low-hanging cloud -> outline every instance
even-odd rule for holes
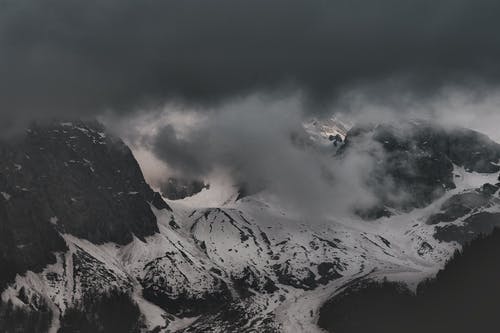
[[[425,94],[444,84],[450,83],[467,85],[471,82],[497,82],[500,78],[500,44],[498,40],[500,3],[492,0],[425,0],[413,1],[309,0],[167,0],[163,1],[113,0],[0,0],[0,121],[5,128],[19,121],[54,116],[93,116],[107,110],[123,112],[146,106],[155,107],[170,99],[193,105],[205,105],[260,91],[267,93],[285,88],[299,89],[305,93],[314,104],[320,105],[352,85],[398,79],[405,84],[394,88],[399,91],[406,89]]]
[[[277,197],[282,205],[310,217],[347,214],[353,210],[374,207],[384,198],[404,203],[406,193],[400,191],[388,173],[374,185],[369,183],[375,169],[381,176],[380,162],[387,160],[384,149],[368,135],[357,138],[357,142],[340,157],[335,155],[334,145],[324,146],[312,144],[304,130],[304,121],[311,115],[306,111],[300,95],[277,98],[273,95],[257,94],[203,110],[187,109],[174,105],[167,105],[160,110],[139,113],[121,126],[114,119],[106,123],[115,125],[115,129],[137,152],[150,154],[146,161],[140,159],[141,165],[147,165],[146,176],[156,187],[170,177],[209,180],[214,171],[225,173],[235,184],[244,184],[251,192],[264,189]],[[391,123],[401,126],[410,121],[420,119],[447,127],[469,127],[484,132],[494,139],[498,139],[498,132],[494,125],[498,119],[500,105],[498,89],[491,89],[479,94],[459,89],[442,90],[438,96],[424,99],[413,96],[394,96],[384,99],[373,98],[372,91],[361,88],[341,97],[330,111],[337,114],[347,109],[347,118],[357,125]],[[151,168],[151,159],[154,155],[155,167]],[[409,164],[407,171],[412,171]]]
[[[399,92],[395,89],[390,89],[383,85],[358,86],[348,91],[337,99],[331,106],[330,113],[346,114],[352,122],[359,125],[366,124],[374,124],[392,122],[405,122],[412,119],[419,119],[434,123],[447,128],[460,127],[472,129],[487,135],[492,139],[500,143],[500,132],[497,127],[500,120],[500,86],[482,85],[478,86],[473,89],[456,86],[447,86],[435,91],[434,95],[424,96],[419,96],[409,91],[405,92]]]
[[[335,158],[336,150],[333,144],[326,146],[312,144],[304,130],[302,104],[299,97],[282,99],[275,99],[260,95],[254,95],[199,114],[199,121],[179,122],[174,111],[167,108],[163,112],[166,122],[153,130],[144,130],[145,122],[134,119],[135,126],[128,125],[121,127],[127,130],[134,127],[138,130],[128,136],[129,142],[133,147],[152,152],[167,165],[169,172],[164,174],[164,181],[171,177],[210,180],[211,175],[223,172],[235,185],[244,184],[249,193],[262,190],[277,200],[281,206],[311,219],[319,218],[332,213],[338,215],[351,213],[354,208],[369,207],[377,203],[377,199],[367,183],[371,171],[383,152],[379,144],[370,140],[365,140],[340,158]]]

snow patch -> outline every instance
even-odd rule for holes
[[[457,188],[456,190],[460,191],[478,188],[487,183],[495,184],[498,183],[500,172],[488,174],[489,173],[482,173],[472,172],[466,171],[464,167],[459,167],[454,164],[454,169],[453,173],[454,177],[454,181]]]

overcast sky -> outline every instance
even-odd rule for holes
[[[161,0],[0,0],[0,107],[4,120],[48,114],[95,114],[107,109],[123,112],[172,100],[199,105],[221,102],[225,99],[257,92],[276,92],[289,89],[300,89],[312,103],[320,105],[335,98],[339,92],[357,85],[385,82],[389,89],[407,90],[416,95],[428,95],[445,85],[472,86],[479,84],[495,85],[500,78],[500,2],[493,0],[379,0]]]

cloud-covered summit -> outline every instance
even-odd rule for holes
[[[256,186],[265,183],[276,193],[283,194],[288,203],[319,211],[328,206],[332,197],[343,198],[338,192],[346,188],[361,189],[359,197],[369,202],[373,199],[362,187],[351,182],[361,180],[374,161],[363,154],[354,154],[348,165],[333,164],[324,154],[298,148],[290,141],[290,134],[300,132],[304,118],[319,110],[348,113],[355,122],[391,120],[422,116],[455,125],[469,124],[494,131],[499,107],[500,63],[500,19],[500,2],[489,0],[383,0],[377,1],[343,0],[0,0],[0,138],[10,130],[24,128],[29,121],[56,118],[101,118],[118,131],[144,158],[138,157],[149,178],[163,179],[168,171],[195,178],[225,167],[232,178]],[[186,124],[161,120],[171,107]],[[338,181],[331,185],[325,181],[324,173],[335,174]],[[348,202],[339,202],[338,206],[347,206]],[[370,144],[367,150],[378,150]],[[138,126],[133,119],[142,120]]]

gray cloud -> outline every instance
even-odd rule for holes
[[[498,81],[500,77],[500,43],[497,34],[500,29],[500,2],[492,0],[423,0],[413,1],[309,0],[167,0],[163,1],[109,0],[0,0],[0,119],[3,125],[21,120],[50,115],[94,115],[108,109],[123,111],[146,105],[157,105],[167,99],[202,105],[257,91],[276,91],[284,87],[297,88],[304,91],[311,101],[319,104],[352,85],[399,78],[409,90],[425,94],[442,84]],[[392,87],[400,91],[403,86]]]
[[[191,179],[203,179],[209,181],[212,174],[223,175],[234,184],[244,184],[250,192],[264,190],[278,201],[282,207],[312,219],[318,219],[333,212],[338,215],[351,213],[353,207],[368,207],[378,201],[367,184],[367,179],[377,159],[382,158],[382,149],[374,141],[366,140],[340,159],[334,158],[335,152],[333,145],[326,147],[310,144],[303,128],[302,104],[299,97],[273,100],[259,94],[223,105],[214,112],[197,113],[201,121],[194,121],[189,125],[173,116],[155,129],[151,129],[143,119],[134,119],[129,123],[119,127],[135,149],[151,151],[168,165],[163,181],[172,176]],[[176,112],[168,109],[164,113],[171,114]],[[161,113],[157,113],[158,120],[162,118]],[[161,183],[162,179],[156,178],[157,183]],[[131,133],[130,128],[137,129]],[[142,164],[149,161],[150,156]]]
[[[265,188],[267,193],[273,193],[286,208],[297,211],[305,216],[319,218],[329,214],[348,214],[353,208],[360,209],[375,206],[381,198],[389,198],[394,201],[404,203],[407,194],[397,187],[389,174],[370,185],[370,179],[381,161],[388,161],[383,148],[369,136],[363,136],[340,158],[334,156],[334,147],[309,144],[303,125],[305,115],[301,96],[282,98],[257,94],[250,97],[234,100],[212,109],[192,110],[168,104],[164,109],[150,113],[141,113],[139,117],[130,119],[121,125],[114,118],[106,123],[116,125],[119,134],[129,142],[136,151],[148,151],[165,163],[165,167],[158,168],[158,164],[145,175],[157,185],[171,176],[192,179],[203,179],[210,182],[209,178],[214,171],[226,175],[234,184],[245,183],[251,191]],[[450,127],[462,126],[481,130],[498,140],[497,124],[500,107],[499,91],[495,88],[472,94],[467,90],[454,89],[444,90],[435,98],[417,98],[413,95],[395,95],[384,100],[375,98],[372,90],[359,89],[342,96],[332,111],[348,110],[349,114],[344,116],[358,124],[386,123],[399,124],[404,132],[409,130],[403,126],[414,119],[422,119]],[[140,164],[149,165],[153,155],[149,154]],[[412,165],[408,165],[407,172],[411,171]]]

